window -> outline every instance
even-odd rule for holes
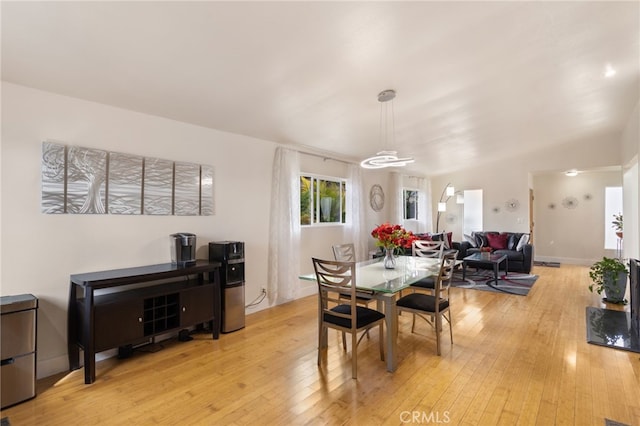
[[[418,190],[406,189],[403,191],[404,209],[404,220],[418,220]]]
[[[344,224],[346,219],[346,180],[338,178],[323,177],[306,174],[300,176],[300,211],[301,225],[336,224]]]
[[[613,250],[618,248],[618,238],[616,234],[616,230],[612,227],[612,222],[614,219],[614,215],[621,214],[623,205],[622,187],[605,187],[605,221],[604,225],[605,231],[604,233],[605,237],[605,249],[611,249]]]

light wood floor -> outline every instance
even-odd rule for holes
[[[442,357],[436,356],[433,330],[421,322],[415,335],[410,333],[410,315],[402,315],[399,337],[399,369],[389,374],[379,358],[376,332],[359,347],[358,380],[351,380],[350,355],[340,349],[338,333],[330,330],[328,362],[320,370],[316,364],[317,329],[315,296],[249,315],[245,330],[223,335],[218,342],[201,333],[190,342],[165,341],[163,350],[153,353],[137,353],[127,360],[109,359],[98,363],[96,383],[84,385],[82,370],[40,380],[37,398],[1,412],[14,425],[90,425],[99,424],[228,425],[359,424],[546,425],[604,425],[605,418],[635,426],[640,426],[640,354],[590,345],[585,340],[585,306],[603,306],[597,296],[588,292],[588,268],[566,265],[559,268],[536,267],[533,272],[541,276],[527,297],[496,294],[473,290],[453,289],[452,304],[454,343],[451,347],[445,325]]]

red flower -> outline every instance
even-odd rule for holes
[[[372,237],[377,238],[376,245],[386,248],[396,248],[400,247],[405,248],[411,248],[413,240],[414,241],[418,239],[411,231],[407,231],[399,225],[390,225],[389,223],[385,223],[375,228],[371,233]]]

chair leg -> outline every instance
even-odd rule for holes
[[[440,344],[441,346],[440,338],[442,322],[442,316],[438,314],[435,319],[436,325],[435,329],[436,333],[436,341],[437,355],[439,356],[441,355],[441,351]]]
[[[318,353],[317,364],[320,365],[321,363],[321,356],[322,352],[326,346],[326,340],[322,337],[326,337],[326,331],[327,333],[326,327],[325,327],[321,325],[319,326],[318,347]]]
[[[352,335],[352,355],[351,353],[352,359],[352,377],[353,379],[357,379],[357,334],[355,333],[351,333]]]
[[[342,332],[342,338],[343,346],[345,353],[347,350],[347,346],[345,332]]]
[[[448,322],[449,322],[450,334],[450,339],[452,345],[453,343],[452,324],[451,315],[451,311],[449,311]]]
[[[377,327],[379,327],[379,346],[381,358],[382,361],[385,361],[384,348],[384,334],[383,325],[381,324]]]
[[[415,323],[416,315],[414,314],[412,314],[412,323],[411,332],[414,333]]]

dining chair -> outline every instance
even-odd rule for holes
[[[413,314],[411,331],[413,334],[415,327],[415,319],[417,315],[434,326],[436,334],[436,347],[437,355],[441,355],[441,339],[440,334],[442,330],[442,319],[444,318],[449,324],[451,344],[453,344],[453,339],[450,306],[450,288],[453,272],[455,266],[457,254],[457,251],[448,252],[443,255],[438,275],[435,278],[434,294],[428,294],[420,292],[416,292],[403,296],[396,302],[396,306],[399,313],[406,312]]]
[[[430,258],[442,259],[444,252],[444,241],[435,241],[417,240],[412,243],[412,256]],[[431,276],[422,279],[410,285],[411,289],[421,289],[433,294],[435,283],[435,277]]]
[[[356,260],[354,244],[350,243],[343,244],[333,245],[332,248],[334,255],[334,260],[339,261],[344,261],[355,262]],[[374,301],[372,298],[361,294],[356,297],[356,302],[365,306],[368,307],[370,302]],[[344,350],[347,351],[347,346],[345,332],[342,336]],[[351,297],[348,295],[340,295],[340,298],[344,299],[348,299]],[[369,338],[369,334],[368,331],[366,332],[367,338]]]
[[[321,365],[321,352],[328,347],[327,340],[328,328],[332,328],[341,332],[351,334],[352,378],[357,379],[357,347],[361,340],[364,333],[374,327],[379,326],[379,342],[381,358],[384,362],[383,326],[385,315],[381,312],[357,304],[356,293],[356,284],[357,280],[355,262],[347,262],[324,260],[312,258],[319,291],[319,328],[318,365]],[[340,298],[339,294],[349,294],[350,298],[346,300]],[[359,339],[358,333],[363,332]]]
[[[334,256],[334,260],[338,261],[349,262],[356,262],[356,260],[354,244],[350,243],[342,244],[333,245],[332,248]]]

